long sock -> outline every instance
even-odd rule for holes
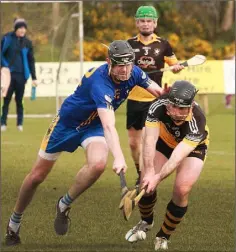
[[[24,214],[20,213],[13,212],[13,213],[10,218],[9,225],[9,226],[13,232],[17,233],[17,231],[18,231],[21,224],[21,220],[23,215]]]
[[[74,200],[70,197],[68,193],[65,193],[67,194],[63,196],[59,202],[59,207],[61,212],[63,212],[71,205]]]
[[[140,167],[138,163],[135,163],[136,170],[138,175],[140,176]]]
[[[138,204],[139,210],[141,215],[141,219],[145,221],[149,224],[152,224],[153,220],[154,212],[154,207],[157,199],[157,195],[156,190],[153,194],[148,196],[142,197]]]
[[[136,180],[135,185],[138,189],[140,182],[140,177],[141,173],[140,169],[139,164],[136,163],[135,165],[138,176],[138,177]]]
[[[164,237],[168,240],[169,239],[171,234],[175,231],[177,225],[180,223],[184,216],[187,211],[187,206],[185,207],[176,206],[172,200],[168,203],[167,208],[165,218],[160,230],[159,231],[156,235],[158,237]]]

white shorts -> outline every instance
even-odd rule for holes
[[[86,150],[89,144],[93,142],[103,142],[106,146],[107,144],[105,138],[106,137],[98,136],[93,136],[95,137],[90,137],[85,139],[81,144],[82,148]],[[39,156],[44,159],[51,161],[56,161],[60,155],[61,153],[62,152],[52,153],[46,153],[44,150],[40,149],[38,153]]]

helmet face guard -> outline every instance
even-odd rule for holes
[[[191,110],[191,105],[189,106],[184,107],[178,106],[177,106],[174,104],[170,103],[166,105],[167,111],[167,113],[174,121],[179,122],[185,121],[185,120],[188,116]],[[181,108],[187,108],[184,111],[178,110],[178,112],[176,112],[176,107]]]
[[[123,55],[117,54],[115,54],[110,57],[112,65],[112,66],[117,65],[126,65],[134,63],[135,55],[131,53],[126,53],[128,54],[121,54]]]
[[[131,64],[133,69],[133,67],[134,62],[135,58],[135,54],[132,48],[128,42],[123,40],[119,40],[112,42],[110,46],[109,47],[108,53],[110,61],[111,61],[110,72],[118,81],[124,81],[129,79],[131,75],[132,71],[132,68],[130,72],[130,66]],[[116,69],[116,72],[112,69],[116,66],[122,66],[126,67],[125,75],[124,73],[123,72],[122,74],[122,69]],[[124,68],[123,71],[124,72]]]
[[[122,64],[122,65],[120,64],[113,66],[111,64],[110,68],[110,72],[115,81],[119,82],[122,81],[127,81],[131,76],[133,68],[133,63],[128,63],[130,64],[124,64],[126,65]],[[119,67],[116,66],[121,66]]]
[[[168,114],[173,120],[180,121],[184,121],[190,112],[194,98],[198,90],[196,90],[195,86],[190,83],[186,81],[176,81],[172,86],[170,91],[169,94],[169,103],[167,106],[166,105]],[[180,108],[176,112],[177,109],[175,108]]]

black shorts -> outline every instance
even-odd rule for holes
[[[127,110],[126,114],[127,116],[126,124],[126,128],[129,129],[132,127],[137,130],[142,130],[142,129],[145,125],[145,123],[148,111],[149,108],[152,103],[152,101],[150,102],[141,102],[127,99]]]
[[[160,152],[168,159],[169,159],[174,149],[170,148],[161,138],[159,138],[156,144],[156,150]],[[200,159],[204,161],[206,157],[207,150],[207,146],[206,144],[202,144],[198,146],[187,156],[190,157],[195,157]]]

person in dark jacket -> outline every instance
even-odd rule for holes
[[[1,67],[8,67],[10,71],[11,75],[11,80],[9,88],[3,102],[1,120],[1,131],[6,131],[7,127],[7,119],[9,106],[13,93],[15,93],[16,108],[17,114],[17,127],[19,131],[23,131],[23,112],[24,114],[23,101],[25,86],[27,79],[31,76],[33,81],[32,85],[37,86],[37,83],[35,69],[35,62],[32,41],[26,37],[27,28],[27,24],[25,20],[21,18],[17,18],[14,22],[14,31],[8,33],[3,36],[1,43]]]

